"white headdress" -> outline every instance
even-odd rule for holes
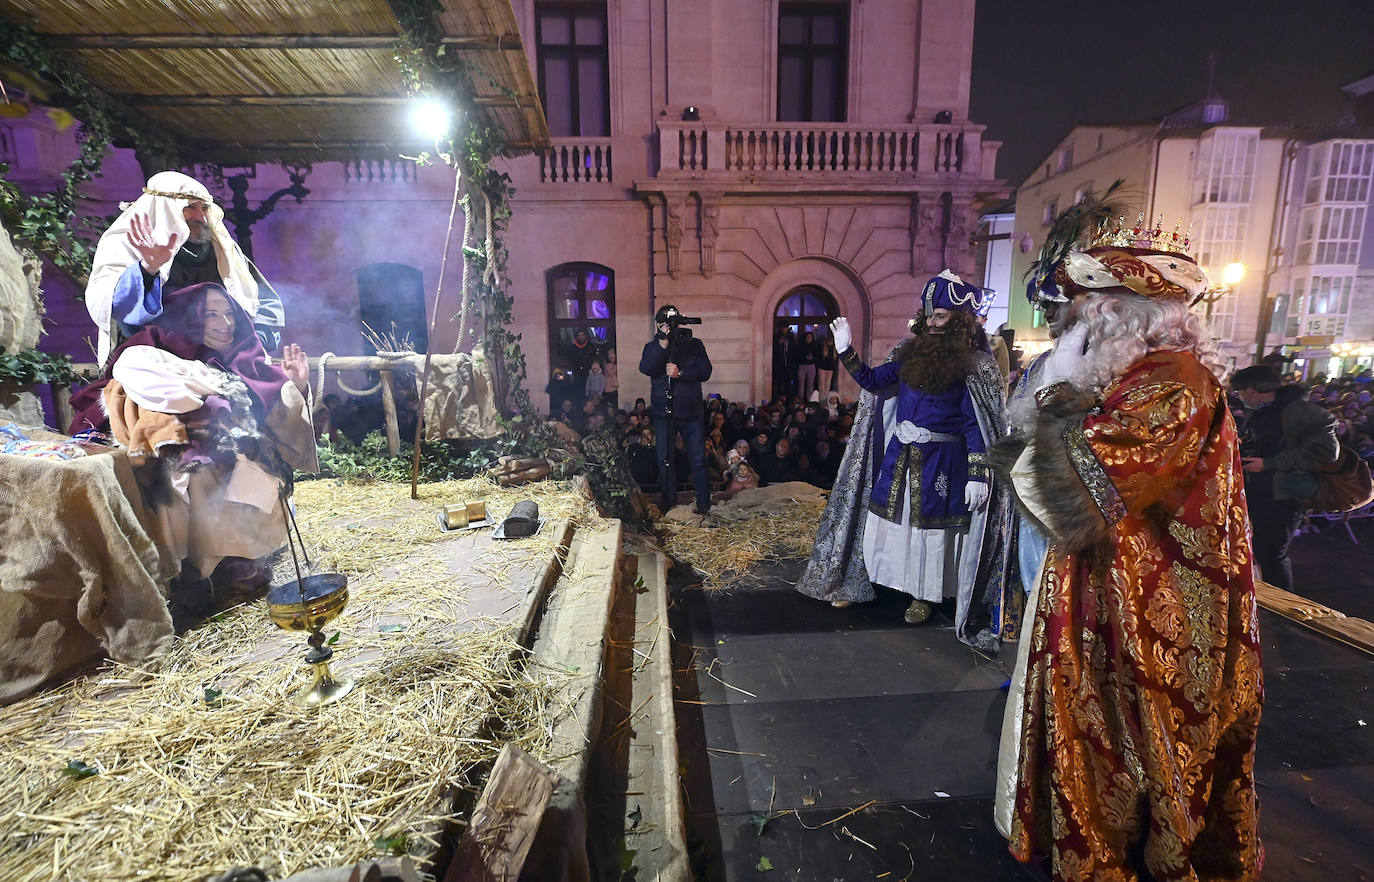
[[[256,317],[258,305],[258,286],[246,259],[223,225],[223,212],[204,185],[181,172],[165,171],[152,175],[138,200],[126,207],[99,241],[85,294],[85,303],[97,329],[97,360],[103,365],[111,349],[112,305],[116,283],[128,267],[141,259],[128,240],[132,217],[143,216],[151,219],[153,241],[166,245],[175,234],[179,243],[184,244],[189,239],[189,229],[181,211],[192,202],[205,202],[218,270],[226,290],[250,315]],[[172,263],[170,259],[154,270],[166,283]]]

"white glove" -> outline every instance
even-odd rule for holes
[[[987,503],[989,496],[989,487],[986,482],[978,481],[968,481],[965,486],[965,503],[970,512],[981,511]]]
[[[1080,365],[1084,362],[1087,336],[1087,327],[1077,323],[1058,339],[1052,352],[1045,360],[1041,369],[1039,388],[1042,389],[1059,382],[1068,381],[1078,375]]]
[[[851,348],[852,344],[852,336],[848,322],[845,317],[837,317],[830,326],[836,353],[842,353]]]

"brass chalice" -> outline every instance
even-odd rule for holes
[[[273,623],[284,630],[310,632],[305,661],[313,667],[313,683],[293,699],[297,704],[305,706],[322,706],[342,699],[355,685],[351,679],[335,679],[328,664],[334,651],[328,646],[322,628],[342,613],[348,602],[347,577],[342,574],[324,573],[303,577],[290,529],[296,522],[284,498],[281,503],[288,516],[288,541],[297,578],[293,581],[273,587],[267,594],[268,614]],[[300,539],[298,526],[295,538]]]

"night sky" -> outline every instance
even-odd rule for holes
[[[1190,2],[1108,3],[1073,0],[977,0],[970,119],[988,126],[986,138],[1005,142],[998,155],[997,175],[1015,186],[1078,123],[1144,122],[1205,97],[1208,79],[1207,53],[1216,50],[1215,92],[1230,101],[1230,121],[1239,124],[1333,123],[1348,106],[1339,86],[1374,73],[1374,0],[1248,0],[1194,0]]]

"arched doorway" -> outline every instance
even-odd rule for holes
[[[423,276],[418,268],[396,263],[374,263],[358,269],[356,275],[359,293],[359,311],[363,335],[369,349],[376,353],[379,342],[384,348],[396,350],[410,348],[417,352],[425,352],[429,344]]]
[[[807,332],[812,333],[814,338],[811,344],[818,351],[823,340],[829,339],[829,323],[841,314],[834,298],[827,290],[814,285],[803,285],[792,290],[781,299],[774,311],[772,331],[773,348],[772,383],[772,397],[783,394],[792,395],[797,392],[797,368]],[[821,391],[826,392],[834,389],[835,377],[831,375],[829,388]],[[779,341],[785,334],[786,344]]]

